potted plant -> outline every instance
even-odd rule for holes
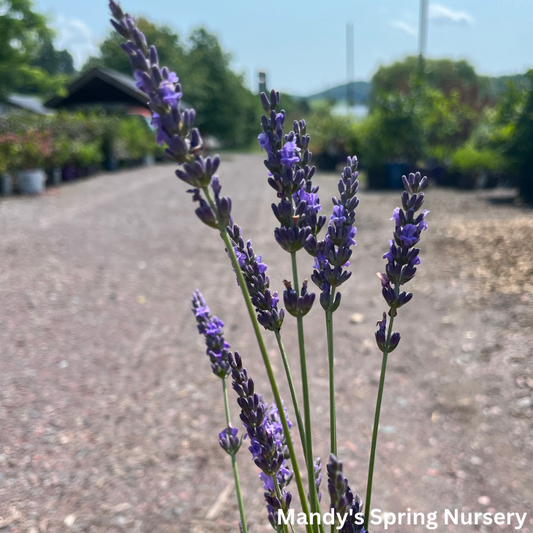
[[[11,133],[8,133],[0,136],[0,196],[7,196],[12,193],[13,185],[13,180],[9,171],[13,156],[15,143],[17,142],[17,136]]]
[[[50,156],[52,149],[52,140],[47,132],[40,131],[33,127],[30,127],[21,138],[21,142],[17,153],[15,165],[18,170],[16,177],[19,190],[22,194],[36,195],[43,193],[46,176],[43,169],[45,164],[46,159]]]
[[[103,161],[103,154],[101,149],[99,140],[94,140],[84,144],[80,144],[77,151],[76,158],[79,170],[79,177],[86,177],[93,173],[92,169]]]
[[[124,143],[125,155],[125,159],[130,165],[141,164],[147,166],[152,166],[155,162],[155,153],[157,145],[154,140],[154,137],[146,119],[140,116],[130,116],[122,119],[118,129],[118,138]]]
[[[71,147],[72,141],[75,137],[72,132],[65,114],[61,114],[48,119],[49,121],[47,125],[49,129],[50,137],[52,141],[50,153],[46,160],[46,165],[48,177],[47,185],[57,185],[63,181],[63,171],[65,166],[71,158]]]

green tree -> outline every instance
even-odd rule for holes
[[[218,137],[221,141],[230,146],[246,145],[258,131],[257,123],[260,112],[259,99],[245,88],[243,77],[232,71],[230,67],[231,56],[223,51],[216,37],[203,29],[197,29],[190,37],[186,56],[187,64],[182,80],[185,100],[197,110],[197,125],[203,133]]]
[[[62,84],[62,80],[49,75],[43,68],[34,64],[44,43],[51,42],[53,32],[47,27],[46,18],[34,11],[33,5],[30,0],[0,0],[0,96],[4,97],[11,92],[18,91],[29,85],[38,88],[38,92],[48,92],[60,90]]]
[[[171,70],[176,71],[180,77],[184,67],[185,51],[178,35],[168,25],[157,25],[143,17],[138,17],[136,20],[139,28],[145,35],[149,43],[155,45],[158,51],[160,64],[168,66]],[[131,67],[127,54],[121,52],[120,46],[124,39],[112,29],[109,34],[100,45],[100,54],[96,57],[90,57],[82,68],[82,72],[94,67],[106,67],[117,71],[127,75],[131,75]]]
[[[64,74],[65,75],[71,75],[75,73],[74,63],[71,54],[66,50],[56,50],[52,41],[50,38],[46,38],[41,46],[32,63],[32,66],[39,67],[45,71],[52,75]]]
[[[369,116],[356,127],[362,144],[361,153],[361,159],[374,171],[385,163],[401,162],[413,165],[425,155],[425,145],[423,119],[421,112],[421,107],[411,93],[405,94],[397,91],[382,95],[376,102]]]
[[[178,75],[183,91],[185,104],[197,110],[197,125],[203,134],[217,137],[226,146],[242,146],[250,143],[257,134],[257,124],[260,108],[259,99],[245,87],[243,77],[232,70],[230,66],[231,56],[223,51],[216,37],[204,29],[199,29],[193,32],[186,43],[182,43],[178,35],[168,26],[159,26],[142,17],[137,19],[139,27],[149,42],[157,47],[160,64],[167,66]],[[100,56],[90,58],[84,66],[84,70],[98,66],[104,66],[131,76],[131,69],[127,55],[119,50],[123,39],[113,31],[100,45]]]
[[[506,155],[510,158],[519,178],[519,184],[522,197],[529,203],[533,203],[533,95],[533,69],[527,73],[529,84],[524,103],[520,110],[516,120],[514,130],[506,151]]]
[[[464,60],[458,61],[447,59],[425,59],[424,64],[423,81],[431,88],[437,89],[447,96],[456,93],[460,102],[470,106],[475,109],[482,109],[489,101],[487,94],[488,84],[487,80],[478,76],[472,66]],[[397,91],[406,95],[414,88],[419,72],[419,57],[410,56],[401,61],[386,66],[382,66],[377,70],[372,79],[371,106],[375,105],[376,101],[380,94],[393,92]]]

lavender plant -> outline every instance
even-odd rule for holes
[[[390,318],[389,325],[387,330],[387,313],[383,312],[383,319],[377,323],[379,327],[375,335],[377,345],[383,355],[374,422],[369,465],[366,498],[365,515],[367,525],[369,515],[378,431],[388,355],[398,346],[400,339],[400,334],[393,331],[393,324],[398,309],[408,303],[412,298],[412,294],[401,290],[402,286],[413,279],[421,261],[419,257],[420,249],[415,247],[421,236],[421,232],[426,230],[428,226],[425,219],[429,211],[425,210],[417,215],[424,201],[424,194],[422,190],[427,182],[427,178],[416,172],[402,178],[405,189],[401,196],[402,207],[395,209],[390,220],[396,222],[392,240],[389,240],[389,251],[384,254],[382,258],[387,259],[386,272],[377,274],[381,281],[383,297],[389,308],[388,314]]]
[[[340,286],[351,278],[349,267],[354,245],[358,186],[357,157],[349,157],[338,184],[339,198],[333,197],[333,209],[322,240],[319,236],[327,221],[313,179],[315,172],[309,147],[310,138],[305,120],[294,121],[291,132],[284,133],[285,111],[279,110],[280,96],[276,91],[260,95],[264,113],[258,138],[260,146],[266,153],[265,165],[268,171],[268,182],[277,195],[271,209],[278,223],[274,230],[274,238],[281,248],[290,254],[292,281],[285,281],[282,309],[278,292],[271,289],[266,265],[233,219],[231,199],[221,195],[222,188],[218,175],[220,157],[203,157],[203,140],[195,125],[195,111],[181,107],[182,90],[177,75],[159,64],[157,50],[148,44],[131,16],[123,12],[115,0],[109,0],[113,27],[126,40],[122,47],[129,57],[137,87],[146,94],[159,144],[166,146],[166,153],[177,165],[176,176],[190,187],[187,191],[198,206],[194,212],[203,223],[219,232],[250,318],[274,402],[268,405],[257,392],[238,352],[232,353],[224,337],[222,320],[213,316],[199,290],[192,295],[192,307],[200,334],[204,336],[212,371],[222,382],[226,426],[218,435],[220,447],[231,456],[242,531],[247,532],[247,527],[236,459],[243,442],[231,421],[226,379],[231,377],[249,450],[263,486],[268,520],[276,531],[288,532],[286,517],[296,504],[287,486],[294,480],[305,528],[308,533],[324,532],[320,516],[322,470],[320,457],[314,457],[310,394],[305,344],[304,317],[312,310],[316,297],[309,289],[307,278],[300,285],[296,253],[305,250],[310,257],[309,276],[320,291],[319,302],[324,311],[328,351],[330,422],[330,455],[327,467],[329,507],[335,518],[331,527],[347,533],[367,533],[378,430],[388,356],[398,345],[401,336],[392,330],[397,310],[411,300],[412,294],[402,291],[402,286],[413,278],[420,263],[418,243],[422,231],[426,229],[426,210],[419,213],[424,199],[423,188],[427,180],[418,173],[404,177],[405,191],[402,196],[402,206],[394,211],[395,228],[385,258],[387,262],[385,273],[379,274],[389,317],[387,328],[387,312],[378,323],[375,342],[382,353],[382,365],[370,453],[365,505],[352,491],[337,457],[337,432],[335,398],[333,314],[340,307],[341,299]],[[262,329],[274,333],[287,378],[307,476],[307,489],[300,471],[300,462],[291,433],[291,425],[264,342]],[[299,404],[287,353],[282,342],[282,328],[286,313],[296,318],[302,386],[303,409]]]

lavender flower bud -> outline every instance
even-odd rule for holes
[[[303,248],[310,233],[310,228],[299,228],[298,226],[286,227],[283,226],[279,228],[275,228],[274,233],[275,238],[279,245],[286,251],[291,253],[299,250]]]
[[[280,223],[284,226],[288,227],[292,225],[292,205],[290,201],[283,199],[278,205],[274,204],[271,206],[274,214]]]
[[[118,3],[114,0],[110,0],[109,3],[109,7],[112,14],[114,18],[118,19],[122,19],[124,18],[124,14]]]
[[[383,313],[383,317],[382,321],[378,321],[376,325],[380,326],[379,327],[375,334],[376,342],[379,348],[382,352],[385,350],[386,342],[386,324],[387,320],[386,317],[386,313]]]
[[[261,92],[260,97],[261,103],[265,112],[265,113],[269,113],[271,109],[270,108],[270,102],[267,96],[264,92]]]
[[[396,332],[392,333],[391,338],[389,344],[389,353],[391,353],[398,346],[400,339],[400,334]]]
[[[287,491],[280,482],[279,476],[277,477],[278,485],[280,486],[281,494],[281,500],[276,493],[273,478],[263,473],[260,473],[260,478],[263,483],[263,487],[265,490],[264,497],[267,505],[268,519],[275,531],[279,532],[280,527],[278,524],[278,514],[281,510],[286,513],[290,506],[292,499],[291,493]]]
[[[242,443],[242,439],[238,437],[238,428],[228,427],[219,433],[219,444],[226,453],[230,455],[235,455],[238,451]]]
[[[387,317],[386,313],[383,313],[383,320],[376,322],[379,327],[375,334],[376,342],[379,349],[383,352],[387,349],[387,344],[386,340],[387,334],[386,330],[387,322]],[[389,343],[387,352],[390,353],[396,348],[399,343],[400,339],[400,334],[395,332],[390,335],[391,337]]]
[[[291,283],[285,280],[284,282],[286,289],[283,293],[285,308],[292,316],[305,316],[311,309],[315,299],[315,294],[307,292],[307,279],[302,283],[301,296],[298,296],[297,292],[293,289]]]
[[[127,39],[130,38],[130,33],[128,29],[124,27],[119,23],[114,20],[111,19],[110,21],[114,29],[123,37]]]
[[[143,33],[141,32],[136,28],[135,28],[132,33],[132,37],[134,42],[137,47],[143,54],[145,56],[149,54],[149,51],[147,45],[146,39]]]
[[[199,206],[195,211],[196,214],[201,221],[205,224],[212,228],[217,229],[218,227],[218,223],[215,215],[211,208],[203,198],[201,197],[199,189],[193,189],[186,191],[193,195],[193,201],[198,202]]]

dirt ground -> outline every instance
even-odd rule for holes
[[[218,446],[217,434],[225,426],[220,384],[211,372],[188,302],[193,288],[200,287],[213,311],[226,322],[226,339],[240,352],[259,392],[270,398],[262,363],[219,235],[196,220],[186,186],[175,178],[171,165],[98,176],[58,188],[39,198],[14,197],[0,201],[0,532],[220,532],[239,531],[229,459]],[[396,321],[403,340],[389,360],[372,506],[387,511],[443,512],[447,508],[478,512],[529,512],[523,532],[533,533],[533,211],[514,205],[508,192],[461,192],[431,188],[427,192],[429,230],[423,235],[420,272],[409,287],[415,296]],[[339,452],[352,488],[364,495],[380,357],[372,336],[384,307],[375,273],[382,269],[398,193],[362,192],[357,217],[357,246],[352,260],[353,276],[342,288],[343,303],[335,315]],[[290,278],[290,259],[273,241],[274,218],[269,206],[274,199],[259,155],[229,155],[219,170],[224,189],[233,199],[235,218],[269,267],[272,286],[281,291],[283,279]],[[313,406],[314,452],[328,462],[327,360],[323,311],[317,304],[305,323]],[[244,446],[238,458],[250,531],[269,531],[256,468]],[[295,320],[287,316],[282,332],[300,392]],[[319,174],[322,202],[329,213],[338,177]],[[441,525],[436,531],[514,531],[514,527]],[[283,370],[273,336],[264,337],[281,382]],[[301,278],[310,276],[312,260],[302,251],[299,262]],[[425,526],[394,527],[387,531],[426,531]],[[232,417],[237,423],[238,407],[233,402]],[[289,406],[288,389],[282,387]]]

